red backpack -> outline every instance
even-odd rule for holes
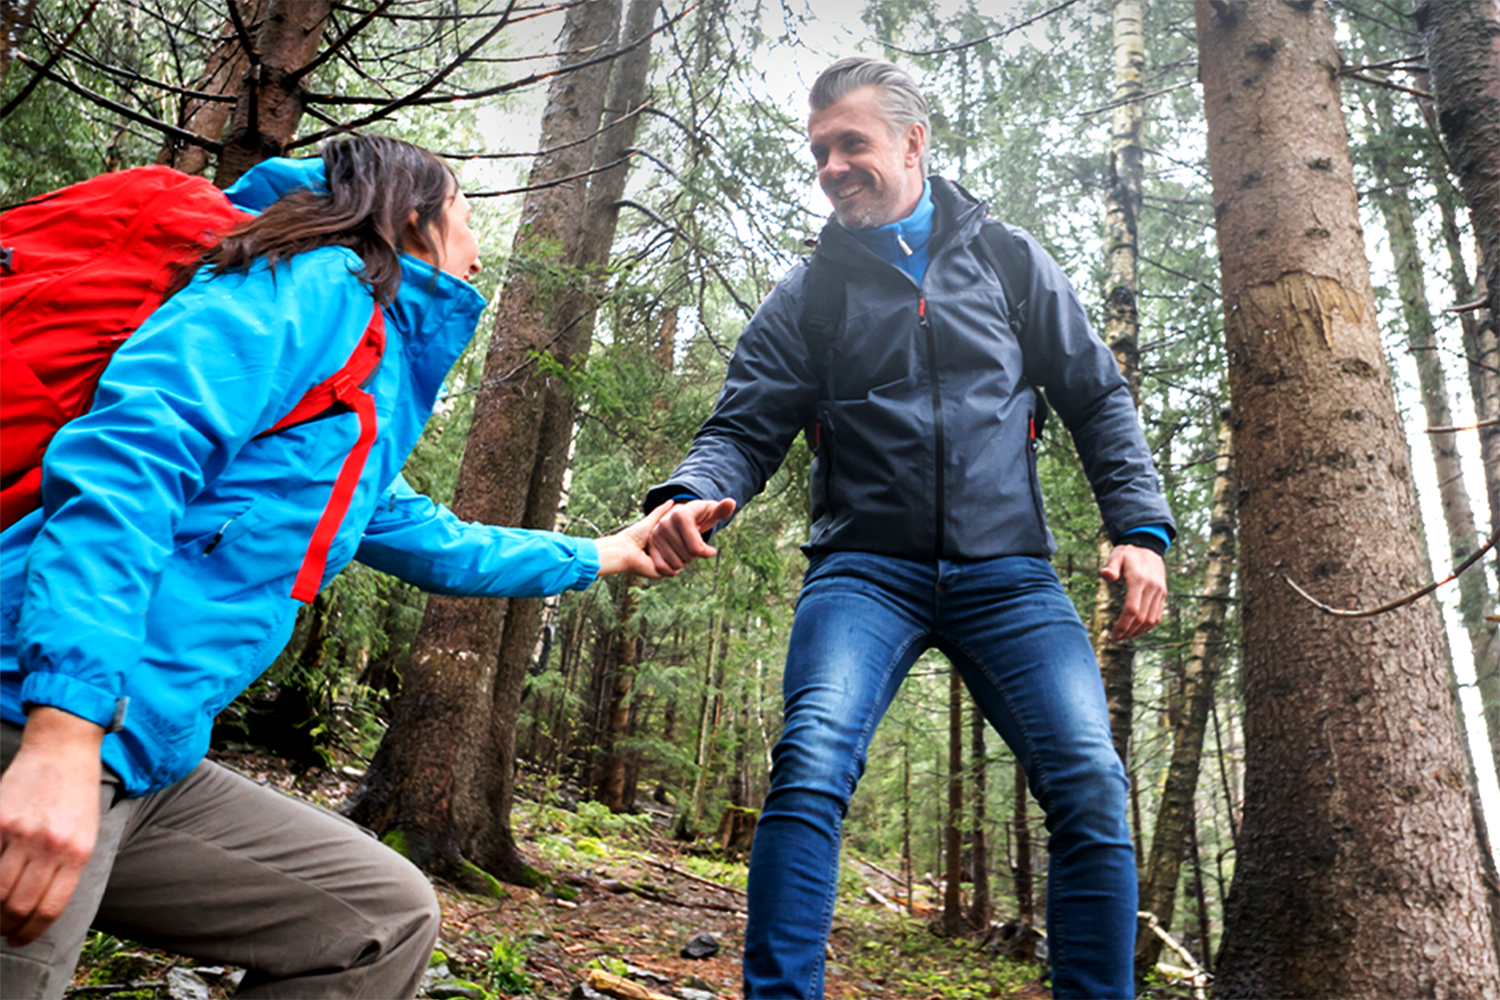
[[[114,352],[159,305],[178,265],[196,257],[214,236],[252,217],[236,209],[210,181],[162,166],[148,166],[97,177],[36,198],[0,215],[0,405],[5,444],[0,453],[0,528],[5,528],[41,505],[42,457],[59,427],[90,409],[96,385]],[[377,304],[360,344],[340,371],[308,392],[288,414],[259,437],[324,416],[354,410],[360,417],[360,438],[337,476],[332,496],[320,519],[291,595],[310,602],[319,587],[328,549],[348,507],[376,433],[374,399],[361,388],[379,367],[384,347],[384,315]]]

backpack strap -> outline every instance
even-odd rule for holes
[[[825,381],[830,351],[843,322],[845,307],[845,270],[815,250],[810,259],[803,286],[803,306],[799,325],[806,344],[811,365],[820,382]]]
[[[380,365],[385,345],[384,312],[376,302],[369,323],[349,359],[334,375],[310,389],[289,413],[269,429],[257,435],[257,439],[333,414],[352,411],[359,417],[359,436],[337,475],[330,498],[316,525],[290,595],[296,600],[311,603],[320,588],[330,548],[352,502],[354,493],[377,434],[377,417],[374,397],[364,389]]]
[[[977,242],[981,253],[1000,282],[1008,310],[1008,320],[1012,330],[1019,339],[1024,334],[1027,299],[1024,293],[1030,283],[1030,259],[1020,242],[1005,224],[996,219],[984,219],[981,224],[980,238]],[[1040,387],[1032,384],[1037,403],[1031,434],[1033,443],[1040,437],[1050,412],[1050,406]]]

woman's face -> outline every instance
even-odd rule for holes
[[[477,240],[470,226],[471,208],[462,191],[455,191],[446,204],[444,211],[444,227],[440,234],[435,227],[422,235],[422,245],[409,251],[412,255],[467,282],[482,269]]]

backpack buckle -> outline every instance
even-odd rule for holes
[[[14,274],[13,262],[14,248],[0,246],[0,273],[7,275]]]

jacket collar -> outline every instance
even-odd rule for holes
[[[949,242],[969,242],[977,235],[986,213],[986,205],[955,182],[934,175],[928,178],[933,210],[929,255],[933,261]],[[894,267],[864,245],[830,215],[818,239],[817,252],[825,254],[834,262],[848,267],[869,266],[877,264]]]
[[[386,317],[402,336],[406,355],[414,358],[424,353],[441,334],[443,352],[450,364],[469,341],[486,304],[483,296],[465,282],[406,253],[401,255],[402,283],[395,299],[385,306]],[[224,192],[231,202],[240,209],[258,213],[283,196],[297,190],[323,191],[327,188],[322,157],[301,158],[270,158],[254,166]]]

